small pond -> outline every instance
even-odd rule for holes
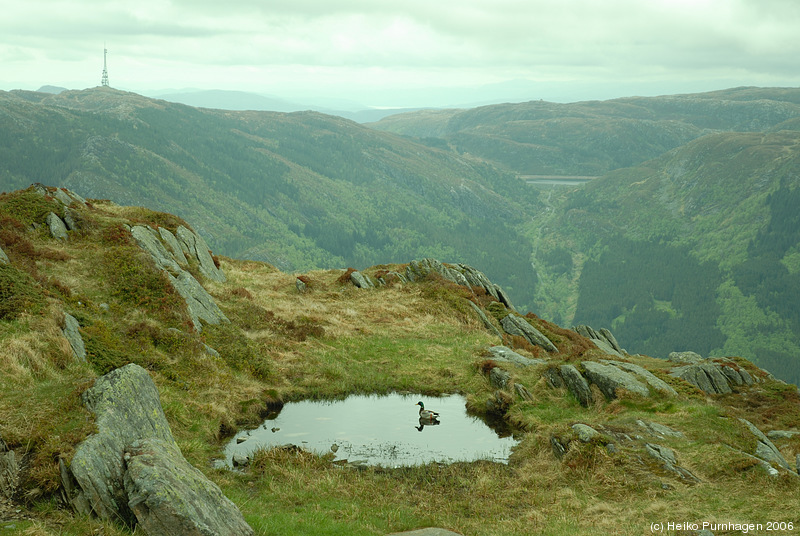
[[[257,429],[241,432],[229,442],[224,451],[226,465],[231,466],[234,455],[247,456],[257,449],[288,445],[296,445],[308,450],[323,454],[335,451],[335,460],[393,467],[417,465],[433,462],[450,463],[460,461],[486,460],[507,463],[512,447],[518,443],[508,431],[499,433],[479,418],[467,414],[465,397],[457,395],[438,397],[425,397],[418,395],[391,394],[386,396],[352,396],[340,401],[304,401],[286,404],[277,415],[267,420]],[[417,401],[423,401],[426,408],[440,413],[439,424],[433,425],[420,423]]]

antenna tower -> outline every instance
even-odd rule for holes
[[[104,65],[102,73],[101,84],[102,86],[107,87],[109,86],[108,74],[107,69],[107,60],[106,62],[107,50],[104,43]]]

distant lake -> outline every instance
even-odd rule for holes
[[[267,448],[291,444],[322,454],[331,452],[332,445],[337,445],[336,460],[361,461],[369,465],[392,467],[416,465],[432,462],[452,463],[458,461],[488,460],[507,464],[513,446],[518,442],[508,433],[498,433],[479,418],[467,414],[465,397],[457,395],[442,397],[425,397],[418,395],[391,394],[386,396],[352,396],[340,401],[304,401],[286,404],[275,418],[266,420],[258,429],[239,433],[229,442],[224,451],[226,464],[230,466],[233,455],[248,455],[259,448]],[[423,401],[426,408],[440,413],[440,425],[420,425],[417,401]],[[244,442],[238,443],[239,438],[245,438]]]

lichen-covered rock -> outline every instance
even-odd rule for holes
[[[0,247],[0,264],[10,264],[10,260],[4,251]]]
[[[138,439],[157,438],[171,444],[174,440],[160,403],[158,391],[146,370],[136,364],[129,364],[98,378],[93,386],[83,393],[84,404],[96,417],[97,432],[79,444],[69,468],[77,484],[76,496],[68,498],[81,512],[81,504],[88,504],[94,514],[104,519],[120,519],[131,527],[136,521],[128,505],[128,499],[123,487],[124,472],[123,453],[126,447]]]
[[[68,240],[68,232],[66,226],[61,218],[51,211],[46,218],[46,222],[48,226],[51,237],[60,240]]]
[[[631,363],[612,360],[604,360],[603,363],[611,364],[628,372],[630,372],[644,379],[646,383],[655,389],[664,393],[670,396],[677,396],[677,392],[669,385],[646,369],[638,365]]]
[[[174,275],[179,274],[182,270],[171,254],[166,249],[154,230],[144,226],[136,225],[131,227],[131,234],[138,245],[143,249],[149,253],[159,268],[166,270]]]
[[[189,255],[197,260],[199,264],[200,272],[206,277],[219,282],[225,282],[226,278],[223,272],[217,268],[211,255],[207,244],[201,236],[192,232],[184,226],[179,226],[176,231],[178,240],[183,244],[182,248]]]
[[[201,331],[202,327],[201,320],[214,325],[229,321],[225,314],[219,308],[213,299],[197,280],[188,272],[181,270],[178,276],[174,277],[168,274],[172,284],[177,291],[185,300],[196,331]]]
[[[174,234],[164,227],[159,227],[158,231],[162,239],[168,246],[176,262],[181,265],[187,265],[188,261],[185,256],[184,252]]]
[[[596,430],[590,426],[582,423],[576,423],[571,427],[575,433],[578,439],[582,442],[587,443],[591,441],[595,438],[600,436],[601,434]]]
[[[14,494],[18,486],[20,468],[14,451],[9,449],[4,441],[0,437],[0,497],[11,498]]]
[[[367,277],[357,271],[351,272],[350,279],[351,281],[357,288],[366,289],[376,288],[375,287],[371,280]]]
[[[124,478],[124,488],[128,498],[128,506],[135,516],[141,529],[150,536],[245,536],[254,534],[253,530],[245,521],[239,510],[222,492],[219,487],[186,461],[174,443],[155,438],[148,438],[133,442],[125,451],[125,457],[127,469]]]
[[[511,363],[525,367],[535,365],[545,364],[548,362],[542,359],[532,358],[526,357],[516,352],[505,346],[500,345],[489,347],[488,351],[491,355],[491,359],[497,362],[506,362]]]
[[[719,365],[712,362],[702,362],[673,369],[670,375],[683,379],[705,392],[709,394],[723,394],[732,392],[729,382],[726,376],[722,371]]]
[[[540,346],[549,352],[557,353],[558,349],[547,337],[523,318],[513,313],[507,315],[500,320],[501,324],[506,333],[522,337],[532,344]]]
[[[81,361],[86,361],[86,352],[84,342],[79,330],[79,323],[74,317],[64,312],[64,322],[63,333],[70,345],[74,357]]]
[[[660,445],[647,443],[645,447],[647,453],[660,462],[663,469],[675,474],[683,480],[692,483],[696,483],[700,481],[696,476],[686,469],[678,465],[676,456],[673,450],[669,448]]]
[[[704,359],[698,354],[689,350],[684,352],[671,352],[668,357],[669,360],[674,362],[692,364],[696,364],[702,362]]]
[[[492,333],[498,337],[502,337],[502,335],[495,325],[490,321],[488,317],[483,310],[470,300],[465,300],[468,305],[474,310],[482,322],[485,328]]]
[[[777,448],[767,436],[748,420],[741,418],[738,420],[743,423],[750,432],[756,439],[755,456],[771,464],[780,466],[790,471],[789,464]]]
[[[509,309],[515,311],[514,307],[506,293],[497,285],[493,284],[481,271],[464,264],[446,265],[436,259],[426,258],[419,261],[415,260],[410,263],[406,270],[406,278],[411,281],[419,281],[433,271],[447,280],[459,285],[465,286],[469,288],[475,287],[482,288],[490,295]]]
[[[593,403],[593,396],[588,382],[573,365],[566,364],[559,367],[560,376],[567,388],[583,407],[587,407]]]
[[[621,369],[609,364],[604,364],[591,361],[583,361],[582,365],[585,371],[585,376],[589,381],[597,386],[605,396],[609,400],[617,398],[619,389],[623,389],[629,392],[643,396],[649,396],[649,390],[645,385],[634,377],[634,375]]]

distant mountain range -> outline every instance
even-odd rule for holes
[[[104,88],[53,95],[39,92],[0,93],[0,184],[9,191],[36,182],[65,186],[87,197],[100,197],[172,212],[192,222],[217,253],[269,261],[285,270],[369,265],[427,256],[475,265],[507,290],[517,305],[563,325],[578,323],[610,327],[628,350],[663,357],[672,350],[694,350],[707,355],[741,355],[791,381],[800,382],[800,320],[797,305],[800,286],[800,224],[795,207],[800,205],[800,89],[738,88],[710,93],[561,104],[541,101],[463,109],[422,110],[390,116],[366,127],[339,117],[313,112],[287,113],[202,109]],[[583,187],[560,189],[527,186],[519,175],[600,175]]]

